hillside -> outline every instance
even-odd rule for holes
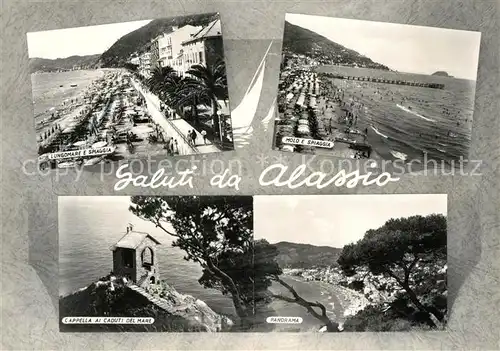
[[[152,21],[146,25],[122,37],[118,40],[105,52],[100,57],[99,62],[102,67],[117,67],[122,66],[133,52],[140,50],[153,39],[158,35],[164,32],[168,33],[172,31],[172,26],[176,26],[181,27],[188,24],[196,26],[199,25],[206,25],[219,17],[219,13],[211,13],[207,14],[191,15],[179,17],[157,19]]]
[[[95,55],[77,56],[77,55],[64,58],[53,59],[37,58],[30,58],[29,61],[30,73],[38,72],[40,71],[45,72],[49,72],[61,70],[68,70],[73,69],[74,66],[84,66],[93,67],[96,63],[100,56],[100,53]]]
[[[279,253],[276,260],[281,268],[305,268],[320,267],[333,266],[337,265],[337,260],[341,253],[342,249],[326,246],[318,246],[286,242],[280,242],[272,245],[277,247]]]
[[[435,72],[431,75],[436,76],[451,77],[453,77],[446,72],[444,71],[438,71],[436,72]]]
[[[70,295],[59,298],[59,309],[61,318],[60,331],[131,331],[198,332],[213,332],[225,330],[231,326],[232,322],[227,317],[219,315],[203,302],[189,295],[180,294],[172,287],[163,282],[148,292],[135,286],[128,286],[119,278],[108,276]],[[88,325],[71,324],[67,325],[62,323],[62,317],[84,317],[154,317],[154,323],[147,325],[106,325],[102,324]]]
[[[332,64],[348,66],[352,66],[355,64],[360,67],[389,70],[387,66],[374,62],[369,58],[364,56],[353,50],[349,49],[326,38],[310,30],[285,22],[283,45],[283,52],[307,56],[315,59],[324,64]]]

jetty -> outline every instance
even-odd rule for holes
[[[389,79],[383,78],[379,78],[363,76],[354,76],[344,75],[332,73],[326,73],[326,76],[333,78],[347,80],[360,81],[380,83],[389,84],[402,85],[420,87],[436,89],[444,89],[445,85],[437,83],[429,83],[410,81]]]

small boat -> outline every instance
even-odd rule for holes
[[[390,151],[392,155],[396,158],[400,159],[404,161],[407,159],[407,155],[401,152],[390,150],[392,151]]]
[[[63,85],[60,85],[60,87],[63,87]]]

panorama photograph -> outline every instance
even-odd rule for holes
[[[40,167],[62,168],[91,165],[124,159],[212,153],[233,150],[233,141],[223,43],[222,24],[218,13],[204,14],[27,33],[32,87],[34,118]]]
[[[333,156],[348,159],[370,159],[379,164],[382,160],[396,161],[406,164],[414,160],[433,159],[449,166],[461,158],[467,159],[470,144],[481,32],[468,31],[287,13],[285,19],[283,49],[279,81],[278,102],[279,117],[275,119],[274,150]]]
[[[254,201],[255,230],[254,259],[255,279],[265,275],[267,284],[255,285],[256,309],[255,330],[272,332],[386,332],[444,330],[447,318],[447,196],[442,194],[424,195],[333,195],[311,196],[255,196]]]

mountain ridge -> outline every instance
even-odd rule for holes
[[[166,18],[162,18],[153,20],[144,26],[137,29],[123,36],[119,39],[107,50],[103,53],[99,59],[99,65],[103,67],[116,67],[123,66],[127,61],[130,55],[135,52],[143,50],[155,37],[162,33],[168,33],[172,32],[174,26],[181,27],[187,25],[206,25],[216,19],[220,18],[219,13],[213,12],[212,13],[198,14]]]
[[[309,244],[303,244],[284,241],[272,244],[278,249],[278,254],[276,260],[281,268],[306,268],[321,267],[336,266],[342,249],[329,246],[317,246]]]
[[[77,66],[86,66],[90,68],[94,68],[101,54],[94,54],[90,55],[74,55],[63,58],[59,58],[53,59],[34,57],[29,59],[29,67],[30,73],[39,72],[51,72],[61,70],[70,70]]]
[[[289,22],[285,21],[283,44],[283,52],[308,56],[317,60],[324,64],[333,64],[338,65],[363,67],[377,69],[390,70],[390,68],[382,64],[373,61],[369,58],[351,49],[345,47],[315,32],[293,24]]]

